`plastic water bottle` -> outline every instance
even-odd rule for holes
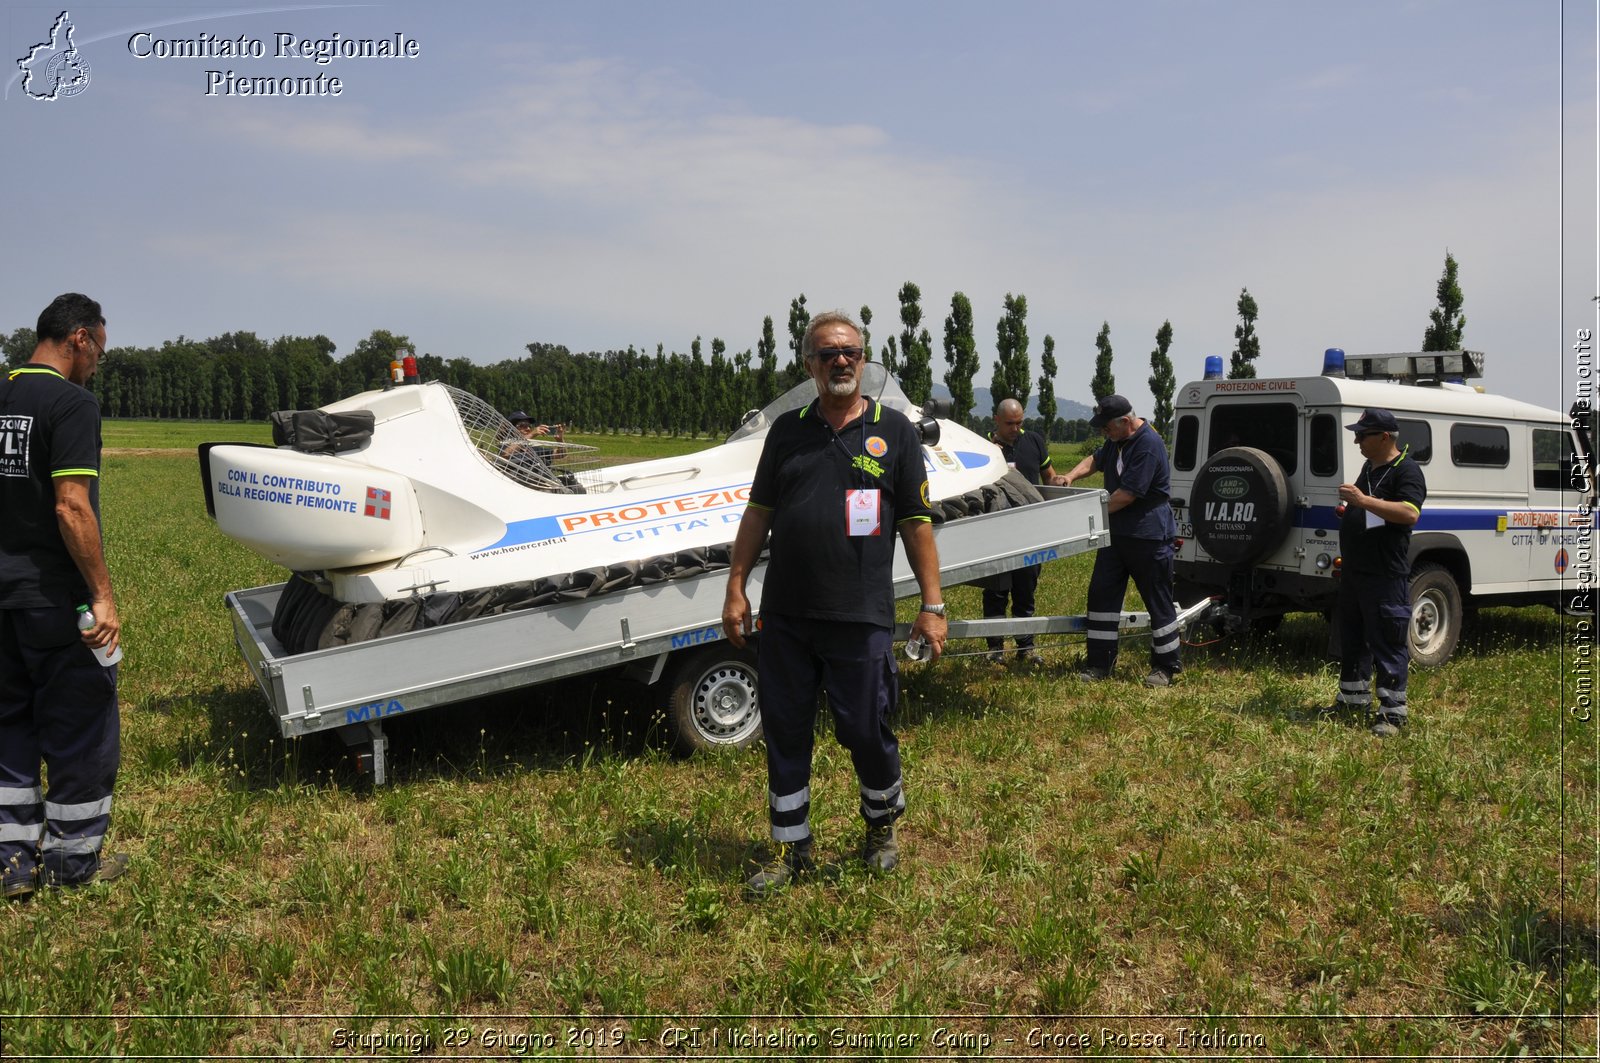
[[[930,647],[928,641],[920,635],[915,635],[905,643],[904,652],[906,658],[912,661],[921,661],[927,659],[930,653]]]
[[[105,667],[110,667],[119,663],[123,656],[122,646],[119,642],[115,648],[100,648],[91,650],[98,663]],[[94,627],[96,622],[88,604],[78,607],[77,627],[81,631],[86,631]]]

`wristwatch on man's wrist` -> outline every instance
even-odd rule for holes
[[[920,608],[921,612],[928,613],[942,617],[946,615],[946,605],[943,603],[937,603],[931,604],[927,603],[923,603]]]

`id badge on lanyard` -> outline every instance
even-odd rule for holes
[[[881,493],[879,489],[853,489],[846,491],[846,504],[847,534],[852,537],[867,536],[878,536],[881,532]]]

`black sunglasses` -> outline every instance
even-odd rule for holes
[[[814,356],[825,361],[830,362],[842,356],[852,361],[860,360],[864,354],[863,348],[858,346],[838,347],[822,348],[815,351]]]

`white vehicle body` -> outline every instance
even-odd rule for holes
[[[1428,495],[1410,542],[1413,582],[1412,655],[1421,663],[1441,663],[1456,646],[1463,610],[1491,604],[1543,604],[1570,608],[1575,583],[1566,570],[1592,548],[1596,502],[1587,433],[1556,411],[1484,393],[1479,388],[1415,375],[1432,355],[1384,355],[1352,360],[1369,376],[1392,365],[1397,379],[1354,379],[1333,375],[1244,380],[1207,379],[1183,385],[1175,392],[1172,497],[1182,542],[1175,561],[1180,601],[1221,594],[1238,622],[1263,621],[1290,611],[1327,611],[1336,599],[1340,564],[1337,487],[1355,481],[1364,463],[1348,426],[1368,408],[1387,408],[1400,422],[1399,444],[1424,472]]]
[[[720,625],[728,574],[725,562],[693,563],[647,580],[610,577],[729,544],[743,514],[765,432],[777,415],[816,396],[807,380],[747,421],[726,443],[687,456],[575,471],[567,447],[530,466],[505,459],[502,448],[515,439],[505,420],[471,396],[434,384],[370,392],[312,413],[354,416],[361,429],[321,454],[288,446],[204,445],[200,465],[209,508],[225,534],[308,578],[228,594],[238,645],[288,738],[331,729],[362,749],[357,761],[382,781],[387,718],[612,667],[666,689],[671,725],[681,750],[748,745],[761,736],[754,649],[732,647]],[[885,417],[909,416],[919,424],[932,501],[944,500],[947,520],[934,526],[943,582],[975,580],[1104,546],[1109,539],[1104,491],[1055,488],[1001,505],[1001,486],[1033,491],[1008,469],[997,446],[952,422],[923,418],[877,364],[867,364],[863,387],[885,404]],[[387,617],[429,600],[482,597],[521,585],[599,573],[604,592],[548,595],[541,600],[324,644],[318,637],[323,588],[334,609]],[[920,591],[900,543],[891,576],[897,599]],[[1067,618],[1030,618],[1031,630],[1082,630]],[[765,561],[750,572],[747,593],[759,611]],[[304,645],[296,616],[318,619]],[[1137,630],[1141,616],[1129,614],[1123,627]]]
[[[517,440],[508,422],[470,395],[437,383],[367,392],[322,408],[326,414],[371,413],[371,439],[343,453],[306,453],[289,446],[208,445],[201,453],[209,508],[222,532],[284,567],[324,579],[331,597],[346,603],[382,602],[438,591],[464,591],[655,558],[732,542],[742,516],[767,427],[778,414],[815,398],[815,385],[808,379],[746,422],[725,444],[692,454],[606,468],[565,471],[574,454],[592,449],[538,441],[548,452],[536,471],[500,456],[502,447]],[[953,422],[938,421],[939,439],[922,447],[932,500],[959,496],[1000,479],[1008,470],[997,446]],[[865,365],[864,391],[881,399],[888,417],[906,416],[917,422],[922,415],[874,363]]]

